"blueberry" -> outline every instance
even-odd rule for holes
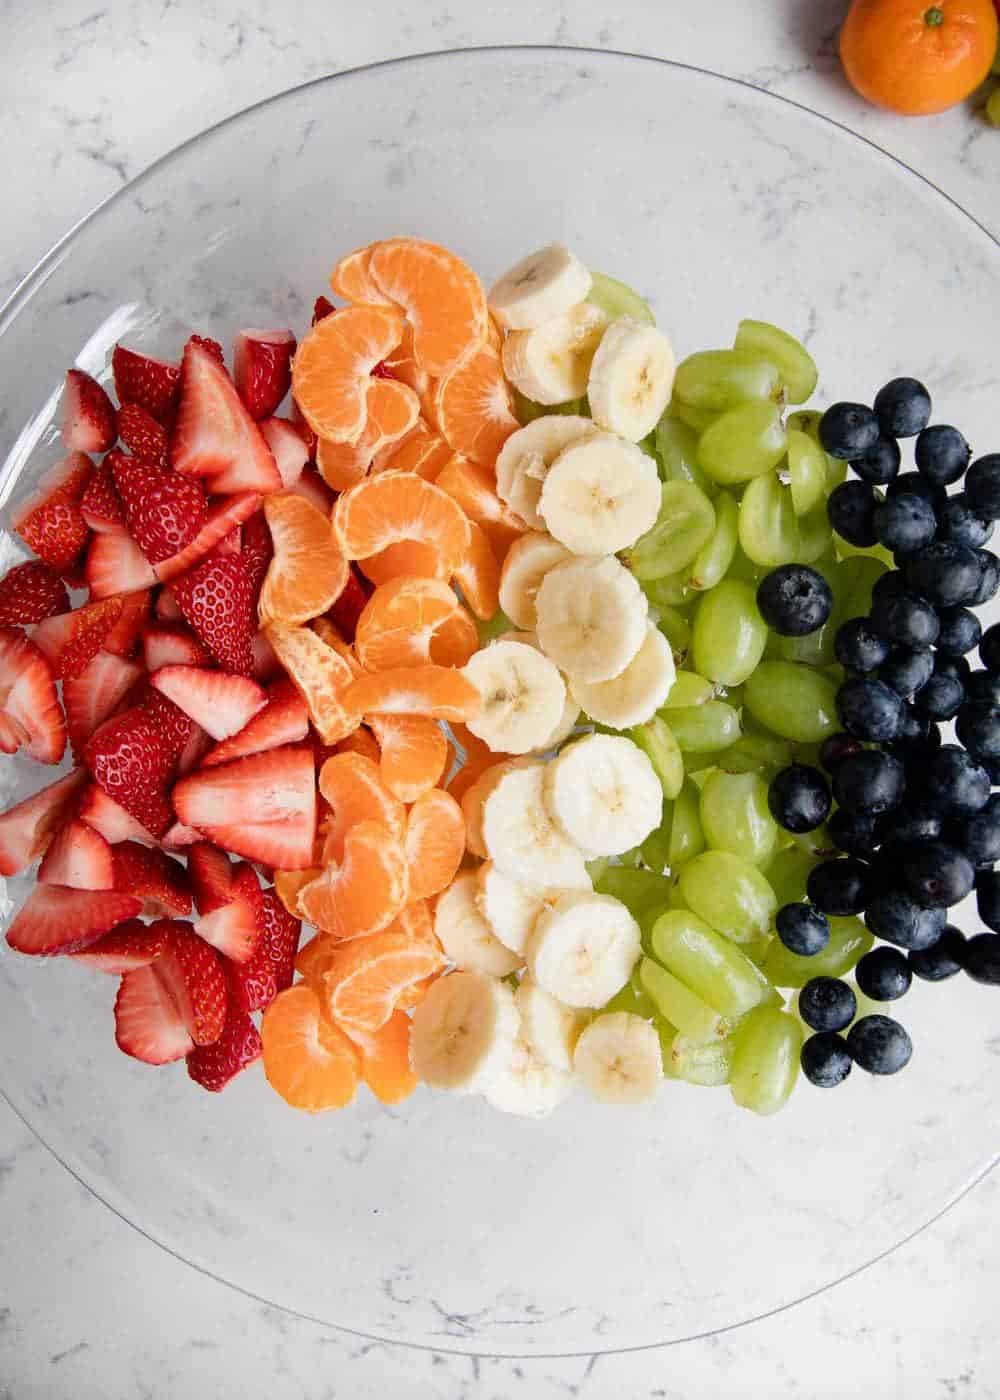
[[[981,669],[972,671],[965,683],[964,688],[965,698],[972,702],[983,703],[989,705],[1000,706],[1000,674]]]
[[[840,808],[833,813],[828,822],[828,833],[834,845],[840,850],[848,854],[869,859],[878,843],[878,832],[876,818],[871,814],[849,811],[844,808]]]
[[[903,764],[891,754],[870,749],[848,757],[839,765],[833,776],[833,792],[839,806],[846,811],[874,815],[890,810],[901,801],[905,787],[905,772]]]
[[[836,1032],[845,1029],[855,1017],[857,1009],[856,997],[850,986],[839,978],[827,976],[818,976],[807,982],[799,992],[798,1007],[801,1018],[815,1031]]]
[[[915,706],[904,703],[899,730],[895,739],[885,746],[885,750],[906,765],[916,764],[939,751],[942,742],[938,726],[924,715],[918,712]]]
[[[950,824],[949,837],[963,851],[975,867],[991,866],[1000,859],[1000,794],[993,793],[981,810],[969,816],[957,819]]]
[[[905,699],[912,699],[930,680],[934,670],[934,656],[929,648],[917,648],[905,646],[892,647],[889,657],[879,670],[879,678]]]
[[[918,845],[938,840],[942,834],[943,820],[940,814],[918,804],[906,803],[885,814],[879,822],[879,832],[883,841],[900,843],[904,845]]]
[[[993,623],[983,634],[979,646],[979,656],[986,670],[995,674],[1000,674],[1000,623]]]
[[[873,547],[877,542],[874,526],[874,515],[876,500],[873,489],[866,481],[844,481],[830,493],[827,504],[828,519],[833,529],[847,542],[861,548]]]
[[[869,617],[870,626],[880,635],[892,642],[910,646],[925,647],[935,645],[941,628],[938,613],[929,601],[912,593],[900,592],[885,596],[873,596]]]
[[[908,377],[899,377],[890,381],[878,391],[873,405],[882,433],[895,438],[916,436],[928,425],[931,412],[931,400],[928,391],[918,380]]]
[[[959,740],[974,757],[1000,757],[1000,709],[981,702],[967,702],[960,709],[956,718],[956,734]]]
[[[988,550],[980,548],[974,551],[979,577],[975,590],[965,601],[968,606],[977,607],[991,600],[1000,588],[1000,562],[995,554]]]
[[[758,609],[770,628],[781,636],[803,636],[816,631],[826,623],[833,608],[833,597],[829,584],[819,572],[804,565],[786,564],[771,571],[759,584],[756,596]]]
[[[977,909],[980,917],[988,928],[996,932],[1000,931],[1000,872],[990,869],[983,869],[977,873],[975,883]]]
[[[907,557],[904,568],[904,575],[910,587],[936,605],[945,606],[964,605],[975,593],[980,580],[981,571],[974,552],[963,545],[939,539],[923,547]]]
[[[899,446],[893,437],[882,436],[871,450],[862,457],[852,460],[850,464],[857,476],[874,485],[883,485],[888,483],[898,474],[901,458]]]
[[[865,924],[877,937],[907,949],[919,949],[928,947],[938,939],[946,922],[944,910],[922,908],[903,890],[887,889],[871,897],[865,912]]]
[[[872,516],[873,526],[878,542],[888,549],[903,554],[908,554],[928,544],[934,539],[937,529],[936,515],[931,505],[920,496],[906,493],[894,496],[876,505]],[[977,546],[984,541],[976,540]]]
[[[772,780],[769,789],[769,807],[774,820],[787,831],[798,834],[813,830],[825,820],[830,810],[831,800],[829,788],[825,777],[819,769],[805,764],[793,764],[780,771]]]
[[[980,933],[969,939],[963,951],[963,966],[969,976],[978,982],[990,985],[1000,985],[1000,937],[995,933]]]
[[[818,429],[820,442],[826,452],[837,459],[850,461],[862,457],[874,448],[880,436],[879,423],[874,413],[865,405],[840,401],[827,409],[821,418]]]
[[[848,1033],[847,1044],[853,1060],[863,1069],[873,1074],[884,1075],[894,1074],[905,1067],[912,1057],[912,1043],[908,1034],[902,1026],[891,1018],[876,1014],[863,1017],[856,1021]]]
[[[844,1081],[851,1071],[853,1064],[845,1039],[840,1035],[828,1032],[820,1032],[806,1038],[800,1050],[800,1061],[803,1074],[813,1085],[824,1088],[835,1087]]]
[[[829,736],[822,742],[819,752],[819,760],[821,765],[827,772],[832,774],[844,759],[863,750],[863,745],[861,741],[843,732],[838,732]]]
[[[958,480],[965,471],[971,457],[971,449],[964,437],[956,428],[946,425],[934,425],[921,430],[915,445],[915,460],[918,471],[933,482],[943,485],[948,485]]]
[[[844,622],[837,630],[834,640],[834,650],[837,661],[847,669],[864,674],[877,670],[887,658],[890,648],[889,641],[874,630],[870,622],[864,618],[853,618]]]
[[[944,486],[937,484],[916,472],[898,474],[886,487],[886,498],[892,498],[900,494],[913,494],[921,496],[936,512],[947,499],[947,493]]]
[[[937,723],[952,719],[957,714],[965,699],[965,692],[960,681],[955,677],[933,674],[916,696],[914,702],[915,709],[922,715]]]
[[[958,903],[970,893],[975,883],[975,870],[967,855],[952,846],[940,841],[931,841],[912,848],[908,853],[903,870],[906,887],[913,898],[924,908],[948,908]]]
[[[1000,758],[985,756],[980,761],[982,765],[989,775],[992,786],[1000,786]]]
[[[898,730],[903,703],[898,694],[882,681],[870,678],[848,680],[839,688],[836,701],[838,713],[842,727],[855,737],[875,742],[891,740]]]
[[[982,633],[982,627],[974,612],[966,607],[957,606],[938,610],[939,630],[936,645],[939,651],[950,656],[964,655],[978,646]]]
[[[854,973],[857,984],[864,995],[875,1001],[886,1001],[898,999],[909,990],[912,980],[912,971],[903,953],[892,947],[881,946],[864,955],[857,964]]]
[[[946,814],[969,815],[980,810],[989,799],[991,786],[988,772],[963,750],[956,745],[945,745],[935,754],[927,756],[921,763],[915,776],[918,784],[918,796],[932,809]]]
[[[937,511],[937,538],[950,540],[973,549],[983,546],[991,537],[993,530],[992,522],[974,512],[969,504],[966,496],[961,493],[950,497]]]
[[[935,674],[952,677],[958,680],[964,687],[971,673],[971,665],[965,656],[954,657],[938,653],[935,658]]]
[[[837,917],[845,917],[859,914],[864,910],[869,893],[869,868],[861,861],[851,856],[822,862],[811,870],[808,876],[806,890],[807,896],[814,906],[825,914]]]
[[[791,903],[783,906],[776,915],[775,924],[779,939],[788,950],[804,957],[813,956],[827,946],[830,934],[828,920],[824,914],[804,903]]]
[[[965,494],[972,508],[979,514],[991,520],[1000,519],[1000,453],[993,453],[977,459],[968,469],[964,485]]]
[[[944,980],[958,973],[961,969],[964,961],[965,937],[955,926],[948,924],[937,941],[928,948],[909,951],[907,958],[912,972],[923,980],[935,982]]]
[[[895,569],[888,569],[877,578],[872,586],[872,599],[882,599],[897,596],[907,591],[906,583],[900,571]]]

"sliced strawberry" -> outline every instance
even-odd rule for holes
[[[151,565],[171,558],[189,544],[207,521],[207,505],[204,490],[200,482],[154,464],[133,458],[120,457],[113,468],[116,488],[123,505],[128,531]]]
[[[168,830],[161,839],[161,843],[164,849],[170,851],[182,851],[203,839],[201,833],[176,821]]]
[[[315,462],[318,440],[317,434],[313,430],[303,416],[300,406],[293,395],[289,410],[289,419],[301,434],[306,444],[310,462]]]
[[[151,676],[150,684],[171,700],[218,742],[240,732],[267,703],[266,693],[257,683],[247,677],[185,665],[163,667]]]
[[[218,845],[254,861],[279,869],[299,869],[311,866],[316,823],[315,773],[311,751],[304,746],[285,746],[194,773],[180,781],[173,790],[174,807],[181,821],[199,830]]]
[[[274,552],[271,534],[264,512],[259,511],[244,524],[242,535],[241,554],[248,567],[252,597],[255,608]]]
[[[193,721],[168,698],[145,681],[134,694],[133,701],[150,719],[172,756],[175,765],[197,728]]]
[[[172,466],[184,475],[209,478],[208,489],[218,495],[247,490],[267,492],[281,489],[282,483],[271,451],[253,420],[247,412],[229,376],[213,355],[191,340],[185,348],[182,370],[180,401],[170,445],[170,458]]]
[[[120,617],[122,609],[121,598],[110,597],[75,610],[43,621],[34,629],[33,640],[47,658],[57,679],[78,676],[84,671],[100,649],[105,639]]]
[[[137,919],[131,919],[119,925],[90,945],[85,951],[69,955],[73,961],[103,973],[120,976],[153,963],[161,953],[166,942],[164,932],[149,927]]]
[[[166,986],[150,965],[127,972],[122,977],[115,1004],[115,1040],[123,1052],[145,1063],[160,1065],[184,1058],[195,1046],[176,1004]]]
[[[143,914],[148,917],[180,917],[191,914],[192,900],[187,871],[183,865],[172,859],[163,851],[152,849],[133,841],[123,841],[112,849],[114,889],[134,895],[144,900]]]
[[[228,555],[239,555],[242,551],[242,527],[238,526],[225,535],[216,547],[214,553],[221,556]]]
[[[295,970],[295,960],[301,936],[302,922],[289,913],[274,890],[270,889],[263,892],[264,932],[262,943],[266,947],[275,971],[276,989],[279,993],[292,984]]]
[[[143,635],[143,654],[147,670],[152,672],[167,666],[198,666],[209,660],[209,653],[186,626],[153,624],[145,628]]]
[[[234,869],[227,854],[212,843],[202,838],[188,851],[188,870],[198,913],[204,915],[224,906],[231,901]]]
[[[198,919],[193,926],[197,934],[231,961],[241,963],[248,961],[254,953],[259,935],[259,929],[252,909],[244,902],[236,900]]]
[[[234,356],[234,380],[238,392],[252,418],[256,420],[266,419],[275,412],[288,391],[291,383],[291,362],[296,346],[295,336],[289,329],[244,329],[236,337]]]
[[[169,992],[194,1043],[198,1045],[210,1045],[221,1035],[225,1022],[227,1006],[227,990],[224,970],[218,954],[193,932],[190,924],[174,920],[161,920],[150,927],[166,932],[166,944],[154,967],[155,973]]]
[[[372,591],[371,585],[362,577],[356,566],[352,564],[345,587],[336,601],[328,611],[327,615],[347,642],[353,642],[358,619],[369,598]]]
[[[92,535],[85,563],[85,577],[92,599],[103,599],[119,593],[129,593],[150,588],[157,582],[157,577],[148,561],[128,534],[102,534]]]
[[[0,627],[0,708],[30,756],[43,763],[51,764],[60,762],[66,747],[66,723],[59,701],[52,667],[42,651],[17,628]]]
[[[266,634],[262,631],[258,631],[254,636],[251,644],[252,654],[252,675],[259,683],[264,683],[282,674],[282,667]]]
[[[21,872],[46,849],[54,834],[64,823],[73,809],[86,782],[86,773],[81,769],[77,769],[0,814],[0,875],[11,876]]]
[[[7,931],[7,943],[17,951],[36,956],[49,956],[82,950],[124,920],[137,917],[142,904],[138,899],[109,890],[94,891],[74,889],[51,884],[37,884]]]
[[[213,555],[173,581],[173,593],[184,617],[224,670],[249,676],[253,666],[251,643],[256,621],[249,568],[241,555],[217,556]]]
[[[329,299],[324,295],[320,295],[315,300],[311,324],[314,325],[319,321],[330,315],[335,314],[337,309]]]
[[[42,860],[37,875],[39,882],[86,890],[105,890],[115,888],[112,864],[112,848],[102,836],[87,824],[78,819],[68,823],[55,837]]]
[[[301,496],[326,515],[330,514],[336,496],[313,467],[306,467],[292,489],[294,493]]]
[[[84,754],[86,765],[97,783],[153,836],[160,837],[172,823],[174,815],[166,791],[176,760],[176,755],[162,729],[143,708],[135,707],[104,722],[88,742]]]
[[[124,404],[118,414],[118,431],[120,439],[134,456],[148,462],[164,467],[168,466],[168,435],[166,429],[150,414],[138,404]]]
[[[224,740],[208,752],[202,764],[206,767],[213,767],[239,758],[303,740],[307,737],[309,729],[308,711],[290,680],[283,678],[271,684],[266,693],[268,703],[239,732]]]
[[[262,433],[272,452],[285,489],[294,488],[309,460],[309,446],[302,434],[290,420],[278,417],[271,417],[261,421],[259,425]]]
[[[104,792],[98,784],[91,782],[84,792],[80,801],[78,816],[102,835],[112,845],[128,840],[154,845],[155,838],[118,803]]]
[[[120,344],[113,351],[112,364],[115,392],[121,405],[137,404],[162,424],[169,423],[173,415],[180,379],[180,367],[129,349]]]
[[[121,657],[128,658],[132,656],[144,628],[151,609],[151,593],[148,589],[121,595],[122,610],[118,621],[104,640],[102,649]]]
[[[197,852],[196,861],[199,869],[198,906],[201,916],[195,923],[196,932],[233,962],[241,964],[248,962],[255,955],[263,930],[261,892],[257,876],[252,867],[242,862],[232,869],[226,857],[224,870],[213,847],[203,842],[191,850]],[[228,888],[224,885],[228,872]]]
[[[70,605],[66,589],[61,579],[42,561],[29,561],[13,567],[0,581],[0,625],[21,625],[35,623],[67,611]]]
[[[72,570],[88,539],[89,531],[80,509],[80,501],[84,494],[93,471],[91,459],[81,452],[72,452],[42,476],[39,486],[13,516],[12,526],[30,548],[55,571],[61,574]]]
[[[113,472],[114,460],[122,456],[116,449],[107,455],[101,465],[93,474],[80,501],[80,512],[87,526],[96,533],[120,534],[125,532],[124,513],[114,485]]]
[[[170,589],[165,587],[159,590],[154,609],[155,615],[159,620],[167,622],[183,622],[183,616]]]
[[[103,387],[89,375],[80,369],[73,368],[67,372],[63,397],[61,427],[62,436],[68,450],[92,453],[102,453],[113,447],[117,437],[116,414],[114,407]]]
[[[194,724],[190,737],[180,752],[177,763],[177,777],[182,777],[202,766],[203,760],[212,747],[213,743],[211,736],[198,726]]]
[[[142,675],[141,667],[108,653],[100,651],[79,675],[65,680],[63,686],[63,696],[68,734],[74,755],[80,755],[86,743],[99,725],[112,715]]]
[[[190,1078],[210,1092],[220,1092],[241,1072],[260,1058],[262,1051],[261,1037],[257,1028],[247,1013],[230,1013],[220,1037],[213,1045],[195,1048],[185,1057]]]
[[[288,932],[278,927],[268,909],[269,896],[274,892],[262,892],[252,870],[247,865],[241,865],[239,878],[246,883],[246,892],[254,906],[258,930],[255,950],[247,962],[227,964],[231,1010],[246,1013],[262,1009],[277,995],[279,962],[283,964],[283,950],[290,940]]]
[[[9,755],[15,754],[29,742],[29,735],[21,724],[0,710],[0,752]]]
[[[156,565],[157,576],[164,582],[187,570],[211,552],[239,526],[258,511],[262,499],[258,492],[245,492],[222,498],[210,504],[205,522],[197,534],[183,550]],[[177,618],[181,615],[178,609]]]
[[[192,334],[185,345],[185,350],[189,344],[200,347],[214,358],[220,366],[225,367],[225,354],[221,343],[210,337],[205,337],[198,334]]]

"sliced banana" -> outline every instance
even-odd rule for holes
[[[548,814],[544,799],[544,763],[526,763],[503,774],[482,805],[482,836],[489,858],[506,874],[516,880],[538,885],[580,890],[587,876],[583,854],[561,834]]]
[[[567,698],[566,686],[557,666],[540,649],[502,637],[476,653],[463,668],[463,673],[478,689],[482,697],[482,709],[476,717],[467,721],[469,730],[495,752],[521,755],[543,746],[563,719]]]
[[[656,462],[635,444],[611,433],[602,433],[568,445],[554,460],[543,482],[538,509],[550,534],[574,554],[591,556],[616,553],[629,547],[655,525],[661,505],[661,487]]]
[[[501,276],[489,291],[488,305],[498,325],[511,330],[534,328],[555,317],[561,316],[589,295],[593,279],[586,265],[564,245],[556,243],[543,248],[522,259]]]
[[[479,890],[476,874],[470,870],[459,875],[441,895],[436,906],[434,924],[435,934],[449,960],[462,970],[477,972],[492,977],[503,977],[521,966],[523,958],[498,940],[481,911],[478,898]]]
[[[641,441],[656,425],[670,401],[675,369],[675,359],[670,342],[659,329],[623,317],[609,325],[592,360],[587,392],[594,420],[601,426],[635,442]]]
[[[582,302],[564,314],[547,321],[533,329],[511,331],[504,342],[502,357],[505,376],[523,395],[536,403],[548,406],[563,404],[583,396],[587,391],[592,360],[608,324],[607,314],[593,304]]]
[[[658,1032],[651,1023],[630,1012],[618,1012],[594,1018],[579,1037],[574,1056],[574,1067],[593,1097],[604,1103],[636,1104],[654,1099],[663,1076],[662,1055]]]
[[[571,557],[566,549],[546,533],[531,531],[519,537],[508,550],[501,571],[499,590],[500,609],[519,628],[533,630],[536,625],[535,597],[542,580],[548,571]]]
[[[478,884],[478,906],[496,938],[515,953],[523,956],[530,933],[539,914],[548,907],[564,892],[564,888],[541,886],[514,879],[498,868],[492,860],[486,860],[476,873]],[[590,881],[585,868],[573,888],[590,889]]]
[[[666,701],[674,684],[676,671],[672,650],[668,641],[654,624],[649,622],[644,640],[639,650],[620,675],[608,681],[593,683],[574,678],[569,681],[573,699],[591,719],[610,727],[622,729],[647,722]]]
[[[570,1072],[557,1068],[536,1053],[529,1043],[519,1036],[515,1041],[511,1059],[490,1082],[485,1092],[485,1098],[494,1107],[504,1112],[535,1118],[546,1117],[571,1094],[575,1078]]]
[[[525,1041],[536,1055],[558,1069],[568,1071],[572,1069],[574,1048],[587,1021],[586,1014],[564,1006],[528,976],[524,976],[515,992],[515,1001],[520,1017],[520,1038]]]
[[[465,1093],[483,1092],[510,1063],[520,1024],[512,989],[503,982],[478,972],[460,971],[437,980],[414,1011],[411,1024],[410,1065],[418,1078],[433,1087]]]
[[[544,651],[573,681],[604,682],[621,674],[642,646],[647,630],[647,600],[634,576],[613,556],[597,559],[579,558],[566,561],[546,573],[536,593],[537,633]]]
[[[594,893],[567,892],[538,916],[527,949],[528,966],[536,982],[566,1006],[580,1008],[598,1008],[604,1006],[624,985],[641,953],[639,926],[625,905],[611,896]]]
[[[557,747],[572,732],[580,718],[580,706],[569,693],[568,684],[564,676],[564,683],[567,687],[566,701],[559,721],[543,743],[538,746],[535,752],[544,753]],[[541,646],[535,634],[529,631],[518,631],[505,634],[505,640],[517,641],[541,651]]]
[[[549,812],[564,835],[592,857],[620,855],[641,843],[662,821],[663,790],[649,757],[628,738],[592,733],[571,743],[546,767],[545,796]]]
[[[544,480],[553,461],[571,444],[596,435],[600,430],[590,418],[574,415],[545,415],[516,431],[506,441],[497,458],[496,467],[497,493],[504,502],[534,530],[544,530],[544,523],[538,511],[538,504]]]

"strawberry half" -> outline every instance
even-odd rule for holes
[[[6,719],[17,741],[11,752],[24,745],[31,757],[42,763],[53,764],[61,761],[66,745],[66,723],[59,701],[52,667],[41,650],[17,628],[0,628],[0,716]]]
[[[249,567],[241,555],[213,555],[173,581],[172,592],[185,619],[224,669],[243,675],[250,675],[253,665],[251,641],[257,626]]]
[[[142,905],[138,899],[109,890],[94,891],[73,889],[52,884],[37,884],[7,931],[7,943],[16,951],[35,956],[49,956],[82,950],[124,920],[136,917]]]
[[[175,822],[168,830],[161,839],[161,843],[164,849],[170,851],[182,851],[203,839],[200,833],[189,827],[179,822]]]
[[[80,503],[93,471],[91,459],[81,452],[73,452],[44,474],[37,489],[15,513],[12,520],[13,528],[36,554],[56,572],[61,574],[71,571],[88,540],[89,532],[80,509]]]
[[[84,567],[85,581],[93,599],[107,598],[119,593],[129,593],[150,588],[157,582],[157,577],[145,556],[127,533],[100,533],[92,536]]]
[[[140,685],[132,697],[133,701],[151,721],[172,755],[175,766],[197,729],[193,721],[167,697],[151,686],[147,680]]]
[[[352,564],[349,571],[347,583],[339,596],[326,615],[334,624],[347,642],[353,642],[358,619],[369,598],[371,590],[365,583],[356,567]]]
[[[0,875],[11,876],[21,872],[44,851],[55,833],[63,824],[76,804],[87,777],[83,769],[77,769],[0,814]]]
[[[123,505],[128,531],[149,562],[154,564],[170,558],[186,547],[204,525],[207,517],[207,507],[204,490],[199,481],[187,478],[152,463],[119,456],[113,469],[116,489]]]
[[[276,411],[291,386],[291,363],[297,342],[290,329],[252,329],[240,330],[236,338],[234,356],[234,379],[236,388],[251,417],[256,420],[266,419]]]
[[[213,1045],[195,1048],[186,1057],[188,1073],[191,1079],[210,1092],[220,1092],[241,1072],[260,1058],[262,1051],[261,1037],[257,1027],[246,1013],[229,1014],[221,1036]]]
[[[150,673],[169,666],[200,666],[209,660],[209,653],[186,626],[153,624],[147,627],[143,634],[143,653],[146,668]]]
[[[239,732],[221,742],[206,755],[202,766],[212,767],[240,758],[304,740],[309,732],[308,712],[291,681],[284,678],[273,683],[266,692],[267,703]]]
[[[156,839],[118,803],[104,792],[98,784],[90,783],[81,796],[78,817],[102,835],[112,846],[128,839],[151,845]]]
[[[159,590],[154,608],[154,613],[157,619],[168,622],[183,622],[183,616],[170,589],[165,587]]]
[[[256,950],[248,962],[227,966],[231,1011],[251,1012],[264,1009],[284,986],[291,985],[294,969],[294,959],[301,931],[301,923],[287,914],[273,890],[260,892],[259,887],[256,905],[259,933]],[[274,907],[276,901],[282,918],[276,915]]]
[[[165,582],[184,572],[219,546],[246,520],[254,516],[261,503],[261,496],[254,491],[221,498],[210,505],[205,522],[199,531],[183,550],[156,565],[156,574],[161,581]]]
[[[283,669],[269,640],[263,631],[258,631],[253,638],[251,646],[253,662],[252,671],[253,678],[262,684],[283,674]]]
[[[197,346],[209,354],[221,366],[225,367],[225,354],[221,343],[213,338],[194,333],[190,336],[185,344],[185,349],[190,345]]]
[[[180,400],[170,444],[170,462],[183,475],[208,478],[208,489],[216,495],[248,490],[268,492],[282,489],[282,481],[272,454],[257,426],[248,413],[226,371],[214,356],[192,338],[185,348],[182,366]]]
[[[127,403],[118,412],[118,431],[120,439],[135,457],[165,468],[168,464],[168,435],[166,429],[140,405]]]
[[[151,610],[151,594],[148,589],[121,595],[122,610],[118,621],[108,634],[103,643],[102,649],[121,657],[128,658],[132,656]]]
[[[47,618],[68,611],[70,604],[65,586],[60,578],[44,562],[29,561],[11,568],[0,581],[0,625],[22,625],[40,622]]]
[[[125,840],[111,850],[113,867],[113,887],[118,891],[134,895],[143,900],[143,915],[157,918],[190,915],[192,907],[192,898],[186,868],[159,849],[152,849],[133,841]]]
[[[92,476],[80,501],[80,512],[87,526],[96,533],[120,534],[125,532],[124,512],[114,486],[113,473],[114,460],[123,456],[116,449],[110,452]]]
[[[186,665],[163,667],[150,677],[150,684],[171,700],[218,742],[237,734],[267,703],[266,692],[248,677]]]
[[[194,925],[197,934],[221,952],[233,963],[245,964],[254,956],[262,933],[262,919],[261,892],[256,874],[248,864],[240,863],[233,872],[227,900],[224,904],[213,901],[216,907],[204,912]]]
[[[177,758],[162,730],[144,709],[135,707],[103,723],[87,743],[84,756],[89,771],[103,790],[155,837],[161,836],[172,823],[174,815],[166,791]]]
[[[184,1058],[195,1046],[169,990],[152,966],[143,966],[122,976],[114,1007],[116,1043],[123,1052],[145,1063],[160,1065]]]
[[[248,567],[252,597],[256,606],[274,552],[272,538],[265,514],[261,510],[247,520],[243,527],[241,547],[241,554]]]
[[[42,860],[37,876],[38,882],[85,890],[107,890],[115,887],[111,845],[97,832],[79,819],[68,823],[55,837]]]
[[[309,460],[309,446],[302,434],[290,420],[277,417],[269,417],[260,422],[259,427],[273,455],[285,489],[294,488]]]
[[[292,985],[295,970],[294,966],[302,931],[302,922],[289,913],[274,890],[270,889],[263,892],[263,931],[262,945],[266,948],[275,973],[276,991],[279,992]]]
[[[69,955],[73,961],[103,973],[120,976],[153,963],[162,951],[166,941],[163,932],[149,927],[137,919],[131,919],[111,930],[82,952]]]
[[[121,615],[122,603],[121,598],[111,597],[44,621],[35,628],[33,640],[47,658],[56,677],[61,679],[80,675],[94,658]]]
[[[291,489],[326,515],[330,515],[335,499],[335,494],[326,484],[314,467],[307,466]]]
[[[319,321],[330,315],[335,314],[337,309],[329,299],[324,295],[320,295],[315,299],[311,324],[314,325]]]
[[[220,1037],[225,1023],[228,997],[225,974],[218,953],[194,933],[190,925],[176,920],[161,920],[151,926],[155,930],[163,929],[166,939],[164,949],[154,966],[154,972],[169,992],[195,1045],[210,1045]]]
[[[116,412],[112,403],[102,386],[88,374],[74,367],[67,372],[63,397],[61,427],[62,436],[68,450],[92,453],[102,453],[113,447],[117,438]]]
[[[74,755],[81,754],[86,743],[98,726],[112,715],[142,675],[141,667],[108,653],[100,651],[79,675],[65,680],[63,684],[63,696],[68,734]]]
[[[179,387],[180,367],[129,349],[119,344],[111,355],[115,392],[121,405],[134,404],[142,408],[160,423],[167,424],[172,418]]]
[[[201,838],[188,852],[188,869],[198,913],[204,915],[229,903],[232,897],[232,887],[234,868],[227,854],[212,843]]]

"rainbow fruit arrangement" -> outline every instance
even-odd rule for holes
[[[36,556],[0,579],[0,748],[73,769],[0,817],[0,874],[16,875],[41,856],[36,883],[6,933],[20,954],[60,955],[119,979],[114,1016],[118,1047],[150,1065],[184,1059],[193,1080],[217,1091],[259,1057],[276,1092],[308,1112],[348,1105],[361,1082],[389,1104],[426,1085],[480,1095],[502,1110],[542,1116],[581,1083],[604,1102],[642,1102],[665,1078],[730,1087],[735,1102],[763,1114],[782,1107],[802,1070],[814,1084],[841,1083],[854,1062],[879,1075],[902,1068],[912,1052],[905,1030],[877,1009],[920,977],[1000,981],[995,932],[965,942],[943,912],[976,884],[983,920],[1000,929],[1000,798],[1000,637],[983,636],[979,673],[964,658],[981,638],[970,604],[988,600],[1000,576],[985,543],[1000,512],[1000,457],[972,466],[964,495],[945,496],[971,456],[956,429],[928,426],[930,401],[917,381],[893,380],[874,403],[784,414],[814,392],[817,370],[801,344],[768,323],[742,321],[733,348],[675,359],[646,302],[556,244],[523,260],[485,293],[472,270],[445,248],[405,237],[372,244],[340,260],[308,332],[250,329],[238,336],[230,375],[218,343],[192,334],[175,365],[119,344],[109,368],[117,400],[79,368],[67,373],[61,430],[68,454],[12,513],[11,527]],[[917,472],[900,475],[899,437],[917,436]],[[964,748],[941,745],[937,722],[956,717]]]

